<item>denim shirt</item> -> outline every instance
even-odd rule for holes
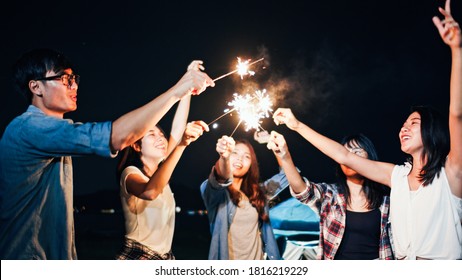
[[[230,180],[222,184],[218,182],[214,174],[214,168],[212,171],[208,179],[203,182],[200,187],[202,197],[204,201],[207,210],[211,233],[211,241],[208,259],[213,260],[229,260],[228,237],[228,232],[236,211],[237,207],[232,201],[227,190],[227,188],[231,185],[232,181]],[[270,222],[262,222],[260,228],[264,248],[263,249],[266,254],[268,259],[273,260],[277,260],[281,259],[279,251]],[[268,212],[267,206],[266,211]]]
[[[111,122],[75,124],[70,120],[62,119],[46,115],[37,107],[30,105],[25,113],[15,118],[7,127],[0,141],[0,259],[77,259],[74,241],[73,198],[73,177],[71,156],[88,155],[93,154],[108,157],[114,157],[110,149]]]

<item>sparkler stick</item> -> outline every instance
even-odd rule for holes
[[[267,133],[269,132],[265,129],[260,125],[259,124],[259,128],[264,132],[268,132]]]
[[[234,73],[238,71],[238,69],[235,70],[228,73],[218,77],[213,80],[214,82],[223,78]]]
[[[218,77],[213,80],[214,82],[223,78],[239,71],[241,71],[244,73],[240,75],[242,79],[242,75],[243,75],[247,74],[248,70],[248,67],[254,64],[263,60],[265,58],[261,58],[257,60],[253,62],[252,62],[247,65],[244,63],[240,62],[240,58],[238,64],[237,69],[223,75]]]
[[[236,110],[236,108],[234,108],[226,112],[209,123],[207,125],[209,126],[217,121],[228,114]]]
[[[232,137],[234,133],[235,133],[237,129],[240,125],[242,122],[242,121],[241,119],[229,137]]]

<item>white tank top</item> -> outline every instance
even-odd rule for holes
[[[406,163],[406,165],[396,165],[393,169],[391,181],[390,218],[394,248],[396,258],[416,259],[416,257],[432,259],[462,259],[462,229],[461,225],[462,215],[462,200],[452,194],[444,168],[442,168],[438,178],[435,178],[431,184],[427,186],[420,186],[418,190],[414,191],[410,191],[407,176],[411,169],[411,165]]]
[[[173,238],[175,221],[175,201],[169,185],[165,186],[162,193],[155,199],[151,201],[141,199],[128,193],[126,187],[126,179],[129,174],[138,174],[148,179],[139,169],[133,166],[130,166],[123,170],[120,180],[120,190],[122,206],[125,219],[126,237],[134,240],[144,245],[161,254],[170,252]]]

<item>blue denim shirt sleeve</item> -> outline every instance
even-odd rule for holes
[[[230,199],[226,190],[231,184],[233,180],[230,179],[223,183],[218,182],[213,167],[209,177],[209,178],[202,183],[200,187],[202,197],[206,206],[208,213],[208,217],[212,236],[209,253],[209,259],[215,260],[218,259],[229,259],[228,250],[228,230],[233,219],[233,216],[236,211],[236,206]],[[269,222],[263,222],[260,228],[262,235],[262,240],[264,244],[264,248],[268,258],[272,260],[281,258],[271,225]],[[268,212],[267,206],[264,211]]]
[[[110,150],[111,122],[75,124],[70,120],[66,120],[45,115],[40,109],[31,105],[26,112],[14,119],[8,126],[0,139],[0,209],[1,216],[0,237],[0,259],[77,259],[74,238],[73,207],[73,183],[72,156],[96,154],[102,156],[115,156]]]
[[[264,180],[263,187],[264,185],[266,195],[268,200],[270,200],[274,198],[289,185],[289,183],[285,174],[282,168],[280,168],[278,173],[274,175],[270,178],[265,181]]]
[[[30,106],[27,112],[18,120],[17,127],[19,131],[18,135],[20,139],[17,141],[22,141],[25,147],[29,147],[33,151],[39,156],[51,156],[55,157],[64,156],[76,156],[93,154],[106,157],[115,157],[118,153],[112,153],[110,147],[110,142],[112,126],[112,122],[73,123],[72,120],[65,119],[61,119],[45,115],[44,113],[34,106]]]
[[[209,214],[209,218],[213,218],[215,215],[215,211],[217,210],[218,204],[224,201],[226,195],[225,191],[231,184],[233,180],[229,179],[223,183],[219,183],[215,175],[214,167],[213,167],[208,179],[204,181],[201,185],[200,189],[203,200]]]

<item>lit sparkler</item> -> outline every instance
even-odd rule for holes
[[[265,58],[261,58],[255,61],[250,63],[251,60],[250,59],[243,61],[238,57],[237,56],[238,62],[238,63],[236,67],[236,70],[230,72],[218,77],[213,80],[214,82],[223,78],[227,76],[237,72],[241,77],[242,80],[243,76],[248,75],[252,76],[256,73],[254,71],[250,71],[248,67],[254,64],[263,60]]]
[[[269,97],[266,93],[266,89],[262,89],[264,90],[257,90],[254,95],[258,102],[256,103],[258,107],[258,110],[263,114],[265,118],[269,117],[269,113],[271,113],[273,111],[271,107],[273,105]]]
[[[252,76],[256,73],[253,71],[248,70],[249,66],[250,59],[247,60],[243,62],[241,60],[239,57],[237,57],[238,61],[237,69],[237,73],[241,76],[241,79],[243,79],[243,76],[249,74],[247,75]]]
[[[252,129],[259,131],[261,127],[260,124],[262,123],[261,119],[269,117],[269,115],[272,111],[272,103],[267,94],[265,89],[262,90],[258,90],[252,95],[249,94],[243,95],[237,93],[233,93],[234,99],[227,104],[232,108],[225,109],[223,114],[207,125],[210,125],[219,119],[232,112],[235,111],[238,113],[240,120],[237,126],[233,131],[231,137],[237,129],[241,123],[244,123],[246,132]]]

